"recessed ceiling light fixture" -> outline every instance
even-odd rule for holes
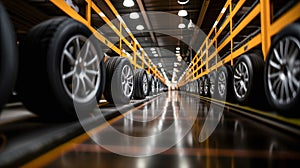
[[[155,54],[152,56],[157,57],[158,57],[158,54]]]
[[[178,0],[178,2],[177,0],[178,4],[183,5],[187,4],[189,1],[190,0],[182,0],[184,1]]]
[[[176,50],[180,50],[180,47],[176,47]]]
[[[138,25],[137,24],[136,29],[140,31],[143,30],[144,30],[144,26],[142,25]]]
[[[188,15],[188,14],[186,10],[179,10],[178,12],[178,16],[184,17]]]
[[[138,19],[139,18],[139,14],[136,12],[132,12],[131,14],[130,12],[129,18],[132,19]]]
[[[133,0],[124,0],[123,2],[123,6],[127,7],[131,7],[135,5],[134,4]]]
[[[185,24],[181,23],[178,25],[179,30],[180,29],[182,29],[186,27]]]

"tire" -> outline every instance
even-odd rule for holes
[[[261,105],[265,103],[265,96],[263,88],[263,75],[264,62],[261,56],[256,53],[249,53],[251,54],[243,55],[239,58],[235,64],[233,72],[233,88],[235,100],[240,104],[243,105],[251,105],[256,107],[260,107]]]
[[[199,81],[199,94],[202,96],[204,96],[204,77],[201,77]]]
[[[276,36],[272,44],[266,60],[266,64],[264,74],[264,84],[267,97],[268,101],[272,107],[282,115],[287,116],[300,116],[299,110],[300,96],[300,23],[293,23],[282,30]]]
[[[210,83],[209,78],[206,74],[206,76],[204,76],[204,86],[203,90],[204,96],[209,97],[210,97]]]
[[[161,93],[160,89],[161,87],[161,83],[159,79],[157,79],[157,93]]]
[[[186,85],[186,92],[189,92],[190,91],[190,87],[188,82]]]
[[[151,86],[151,93],[150,91],[151,95],[155,95],[156,94],[155,91],[156,82],[154,77],[152,75]]]
[[[220,67],[218,71],[217,84],[218,85],[217,90],[220,101],[221,100],[231,101],[232,103],[233,97],[232,98],[233,93],[233,85],[232,83],[233,79],[233,74],[232,67],[229,65],[225,64],[224,66]]]
[[[0,112],[2,107],[5,103],[6,103],[12,94],[16,80],[18,69],[17,71],[18,65],[18,55],[17,51],[16,40],[14,31],[13,26],[4,7],[0,1]]]
[[[123,57],[118,56],[116,57],[110,57],[106,64],[106,69],[107,81],[104,93],[104,96],[107,101],[116,105],[122,105],[130,103],[130,99],[131,100],[133,96],[134,86],[134,82],[133,69],[132,65],[128,59]]]
[[[149,74],[147,75],[148,79],[148,92],[149,90],[148,95],[152,95],[152,89],[151,91],[152,86],[152,82],[153,78],[152,74]]]
[[[135,70],[134,71],[134,81],[135,86],[134,97],[136,99],[143,99],[147,97],[149,93],[149,88],[148,83],[149,85],[147,74],[145,70],[143,69],[137,69]]]
[[[24,42],[20,46],[20,65],[17,86],[17,92],[24,105],[31,111],[43,117],[57,120],[64,119],[77,119],[76,110],[91,110],[99,101],[104,88],[105,78],[105,68],[103,59],[101,57],[101,53],[99,43],[92,35],[91,31],[84,25],[68,17],[58,17],[41,23],[33,27],[28,33]],[[37,72],[42,75],[36,76]],[[50,102],[45,101],[50,99]]]
[[[217,92],[218,94],[217,89],[218,89],[217,86],[218,86],[217,83],[217,73],[216,71],[212,71],[208,76],[209,80],[209,87],[210,85],[209,89],[209,93],[211,97],[216,98],[217,96]]]

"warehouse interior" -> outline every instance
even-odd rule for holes
[[[164,166],[185,168],[198,167],[291,167],[300,163],[300,115],[299,111],[300,93],[300,0],[285,1],[281,0],[13,0],[0,0],[0,7],[0,150],[0,167],[135,167],[139,168]]]

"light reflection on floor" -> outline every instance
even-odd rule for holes
[[[150,167],[180,167],[184,168],[195,167],[241,167],[245,168],[260,167],[289,167],[294,164],[300,163],[300,144],[298,139],[263,124],[243,117],[231,112],[225,108],[201,100],[197,97],[183,92],[166,92],[155,98],[140,108],[130,113],[126,113],[121,119],[111,123],[111,127],[105,127],[85,141],[81,143],[72,142],[73,147],[69,150],[65,150],[61,148],[58,155],[50,151],[47,155],[53,159],[44,167],[135,167],[139,168]]]

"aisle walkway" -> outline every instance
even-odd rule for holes
[[[281,131],[277,130],[255,121],[241,116],[221,106],[212,104],[201,100],[197,96],[182,92],[166,92],[148,102],[104,124],[98,126],[88,132],[56,148],[28,163],[24,167],[34,167],[38,166],[51,167],[84,167],[88,168],[97,167],[121,168],[128,167],[132,168],[157,167],[178,167],[182,168],[197,167],[241,167],[245,168],[262,167],[291,167],[300,163],[300,140]]]

